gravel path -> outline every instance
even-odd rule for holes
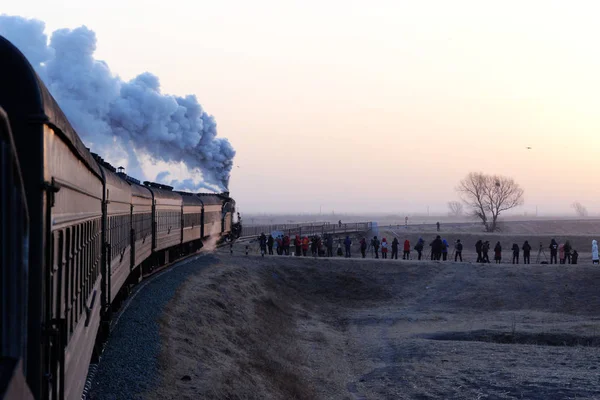
[[[99,363],[88,394],[88,399],[128,399],[141,398],[142,394],[157,384],[158,368],[158,359],[161,347],[158,322],[165,306],[173,297],[179,287],[189,276],[218,261],[215,257],[208,255],[200,255],[184,261],[141,284],[136,290],[121,313],[117,316],[103,354]]]

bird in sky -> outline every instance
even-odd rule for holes
[[[532,148],[533,147],[528,147],[530,146],[526,147],[526,149],[531,150]]]

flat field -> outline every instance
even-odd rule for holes
[[[237,244],[233,256],[225,248],[215,253],[216,261],[190,276],[167,305],[159,321],[161,344],[158,380],[142,397],[154,399],[176,398],[247,399],[483,399],[545,399],[600,398],[600,267],[590,265],[536,265],[524,266],[380,260],[244,256],[242,244]]]

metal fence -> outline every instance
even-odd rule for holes
[[[366,232],[371,230],[372,226],[372,222],[358,222],[354,223],[336,224],[322,224],[318,225],[306,224],[280,225],[269,225],[242,227],[242,232],[241,237],[258,237],[261,233],[265,233],[267,235],[274,231],[281,231],[285,235],[292,237],[296,235],[303,236],[308,236],[330,234],[340,234],[362,232]]]

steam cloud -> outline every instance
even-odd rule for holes
[[[227,139],[217,137],[216,120],[203,110],[194,94],[181,97],[162,94],[158,77],[146,71],[127,82],[114,75],[105,62],[95,59],[96,34],[85,26],[74,29],[61,29],[53,32],[49,43],[44,30],[46,25],[42,21],[14,16],[0,15],[0,33],[18,47],[30,61],[86,144],[116,166],[123,165],[130,175],[138,177],[142,174],[148,179],[156,179],[170,184],[178,189],[196,191],[200,189],[223,190],[227,188],[235,152]],[[148,170],[163,169],[154,177]]]

